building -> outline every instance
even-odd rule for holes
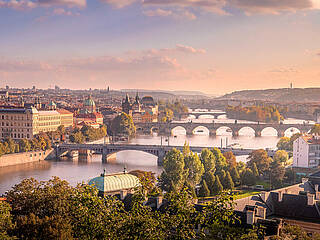
[[[133,122],[136,123],[140,123],[157,122],[158,120],[158,106],[154,101],[154,99],[150,96],[146,96],[144,97],[140,100],[138,93],[137,94],[135,98],[135,101],[131,104],[128,94],[126,94],[126,98],[123,100],[122,105],[122,111],[132,116]]]
[[[11,138],[15,140],[24,139],[32,139],[34,135],[44,132],[56,131],[59,126],[63,125],[66,127],[73,127],[73,115],[71,112],[62,109],[58,110],[52,110],[40,111],[33,107],[26,108],[18,107],[4,107],[0,109],[0,138],[2,139]]]
[[[98,177],[94,178],[89,181],[89,185],[95,186],[99,191],[100,196],[101,195],[120,195],[120,199],[123,200],[126,196],[126,195],[134,192],[135,188],[141,185],[138,177],[128,173],[127,174],[125,170],[123,173],[110,174],[106,174],[105,169],[103,173]]]
[[[248,197],[241,199],[235,200],[236,205],[234,210],[242,215],[242,221],[250,225],[256,224],[257,223],[270,225],[274,227],[279,223],[283,223],[300,226],[306,231],[310,233],[320,233],[320,212],[319,208],[320,198],[319,186],[320,182],[320,172],[309,175],[309,179],[304,178],[301,183],[283,188],[268,192],[262,192],[258,195]]]
[[[304,135],[295,140],[293,144],[293,167],[313,168],[316,167],[320,166],[320,136],[314,135]]]
[[[96,125],[96,124],[103,125],[103,115],[99,112],[97,110],[96,105],[94,101],[90,95],[83,103],[83,107],[75,116],[75,126],[79,126],[84,125],[81,123],[90,123]]]

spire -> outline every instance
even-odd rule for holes
[[[136,93],[135,102],[138,103],[140,102],[140,98],[139,97],[138,92]]]
[[[127,92],[125,102],[128,103],[130,103],[130,99],[128,94]]]

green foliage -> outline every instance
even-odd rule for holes
[[[209,149],[205,148],[203,148],[200,157],[202,163],[204,167],[204,171],[207,172],[215,172],[215,157],[214,155]]]
[[[253,121],[268,122],[274,122],[279,123],[279,121],[284,119],[277,108],[273,106],[256,106],[244,107],[238,106],[234,107],[229,105],[226,109],[226,111],[228,118],[238,119],[245,120]]]
[[[11,209],[10,205],[6,202],[4,201],[0,201],[0,239],[6,240],[13,239],[14,239],[13,237],[11,238],[8,234],[8,230],[10,230],[13,228],[12,217],[11,212],[10,214]]]
[[[316,134],[320,135],[320,124],[315,124],[312,128],[310,132],[312,134]]]
[[[277,144],[277,148],[280,150],[293,151],[293,142],[303,134],[300,133],[297,133],[293,134],[290,138],[286,137],[284,137],[280,138],[280,139]]]
[[[276,187],[277,188],[281,186],[284,178],[285,172],[285,168],[279,160],[274,160],[270,165],[270,170],[271,178],[270,176],[272,187]]]
[[[220,181],[219,176],[217,176],[216,175],[215,180],[213,187],[213,190],[214,194],[218,194],[222,192],[223,191],[223,187]]]
[[[209,197],[210,195],[210,191],[205,180],[202,180],[201,185],[199,191],[199,196],[202,197]]]
[[[295,225],[286,225],[281,229],[280,236],[273,236],[269,239],[274,240],[320,240],[320,234],[314,233],[313,236],[311,236],[299,226]]]
[[[214,185],[215,183],[215,177],[213,173],[211,172],[207,172],[203,175],[205,176],[203,177],[207,184],[210,191],[210,195],[214,195],[215,193]]]
[[[237,167],[236,169],[235,167],[231,169],[230,173],[233,181],[236,186],[240,184],[240,176],[238,172]]]
[[[113,119],[111,123],[111,131],[113,135],[117,135],[134,136],[136,132],[136,129],[134,125],[132,117],[130,115],[123,112],[122,113]]]
[[[258,179],[260,175],[258,169],[255,162],[254,164],[253,162],[251,169],[253,173],[253,174],[256,178],[257,179]]]
[[[177,118],[181,115],[179,114],[188,113],[188,107],[183,105],[181,102],[177,101],[173,103],[166,102],[168,103],[160,102],[159,103],[159,111],[162,113],[163,117],[163,118],[159,120],[162,122],[169,122],[174,119],[172,118],[175,117]]]
[[[289,158],[288,153],[286,151],[282,150],[278,150],[275,154],[273,158],[274,161],[278,161],[282,164],[285,165]]]
[[[227,170],[226,175],[223,182],[224,183],[223,185],[225,189],[233,190],[234,188],[234,183],[231,176],[229,170],[228,172]]]
[[[272,160],[272,159],[268,157],[268,153],[263,149],[258,149],[260,150],[255,150],[252,152],[250,154],[248,158],[249,161],[247,163],[248,167],[252,169],[254,163],[255,163],[259,172],[259,173],[263,174],[269,170],[270,163]]]
[[[85,138],[82,133],[82,132],[77,129],[74,133],[71,134],[69,138],[70,138],[70,141],[76,143],[81,144],[85,142]]]
[[[87,141],[87,142],[94,141],[98,140],[106,136],[107,136],[107,129],[105,125],[103,125],[98,128],[94,128],[90,126],[85,125],[80,129],[76,128],[70,136],[70,141],[72,142],[81,144]]]
[[[221,153],[220,149],[216,148],[212,148],[214,149],[212,151],[215,158],[215,167],[217,172],[221,172],[220,171],[227,168],[228,164],[226,159],[222,153]]]
[[[252,186],[256,184],[256,178],[252,170],[248,168],[246,168],[246,169],[242,171],[241,176],[241,184],[244,185]]]
[[[192,151],[189,155],[184,157],[185,167],[185,168],[188,173],[187,177],[187,181],[192,185],[194,186],[198,184],[199,183],[204,172],[204,167],[202,163],[199,158],[198,154],[196,153],[192,153]]]
[[[183,154],[178,150],[174,148],[166,154],[166,155],[163,162],[163,170],[164,170],[161,175],[159,181],[161,188],[166,191],[180,191],[185,183],[188,172],[185,168],[185,164]]]

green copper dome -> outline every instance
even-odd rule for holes
[[[114,192],[119,191],[125,189],[131,189],[137,187],[141,185],[139,179],[135,176],[131,174],[124,173],[114,174],[107,175],[103,173],[101,176],[94,178],[93,179],[89,181],[89,185],[93,185],[93,186],[97,187],[100,192]]]
[[[91,97],[91,96],[87,98],[84,102],[84,106],[91,106],[89,107],[94,106],[95,106],[95,103]]]

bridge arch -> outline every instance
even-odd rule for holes
[[[145,166],[148,165],[153,166],[157,165],[157,163],[159,155],[159,150],[152,149],[148,150],[140,150],[132,149],[128,148],[128,149],[120,149],[115,150],[115,148],[112,152],[112,148],[105,157],[104,155],[102,158],[106,158],[102,161],[109,163],[117,163],[137,165],[141,165]]]
[[[171,129],[171,135],[187,135],[187,131],[184,127],[180,126],[177,126]]]
[[[297,128],[293,127],[291,127],[287,129],[284,131],[284,136],[289,137],[290,137],[295,134],[297,133],[301,133],[301,131]]]
[[[256,134],[255,128],[254,130],[252,127],[248,126],[247,127],[243,127],[239,129],[239,136],[255,136]]]
[[[231,134],[231,137],[234,133],[233,129],[229,128],[231,127],[224,126],[222,126],[216,129],[216,135],[225,135],[230,136]]]
[[[210,135],[210,131],[207,127],[203,126],[197,126],[197,127],[193,129],[192,133],[195,135]]]
[[[196,115],[190,114],[188,116],[189,119],[196,119],[198,117],[194,116]]]
[[[280,132],[275,128],[273,127],[266,127],[262,129],[261,132],[257,132],[257,134],[255,135],[260,136],[278,136]]]
[[[217,118],[218,119],[226,119],[227,117],[227,115],[225,114],[220,114],[222,115],[218,115]]]
[[[198,119],[215,119],[215,115],[208,113],[205,113],[198,115]]]

